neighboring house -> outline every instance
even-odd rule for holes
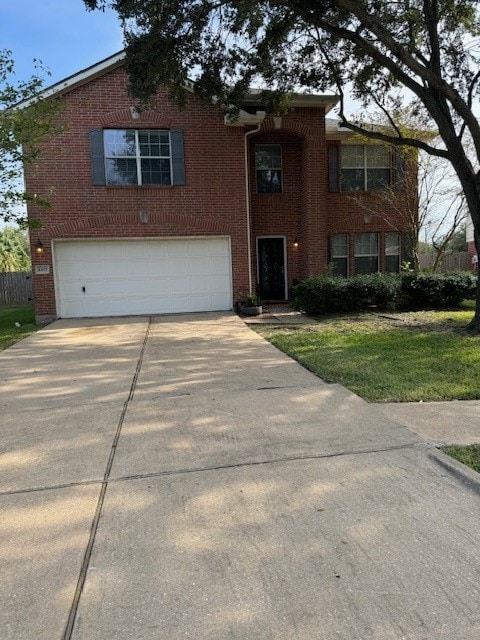
[[[162,90],[150,107],[140,111],[127,91],[128,79],[123,64],[123,54],[117,54],[49,88],[43,95],[62,99],[65,127],[46,144],[37,166],[25,168],[28,191],[48,195],[53,207],[48,209],[29,205],[29,217],[42,221],[42,227],[31,235],[37,321],[68,317],[169,313],[233,309],[249,291],[258,291],[263,301],[286,301],[293,284],[312,274],[320,274],[331,268],[340,275],[384,271],[398,271],[404,256],[404,223],[391,211],[371,219],[351,196],[374,199],[376,190],[398,181],[399,199],[403,198],[401,172],[389,150],[383,146],[352,144],[350,131],[340,130],[336,121],[324,118],[338,100],[332,95],[297,95],[288,114],[277,118],[267,113],[253,92],[235,122],[191,93],[184,111],[172,105]]]

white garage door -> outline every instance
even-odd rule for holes
[[[228,238],[173,239],[169,240],[83,241],[54,243],[57,308],[60,317],[84,317],[227,310],[232,308],[231,268],[230,245]]]

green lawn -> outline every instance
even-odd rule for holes
[[[4,349],[34,332],[38,328],[34,323],[34,311],[33,306],[29,305],[17,307],[6,306],[8,307],[0,307],[0,350]],[[14,323],[18,323],[22,326],[18,327]]]
[[[372,313],[323,319],[306,326],[276,328],[256,324],[257,330],[276,346],[328,382],[341,383],[368,401],[377,402],[425,401],[480,398],[480,337],[469,335],[464,328],[472,316],[471,306],[460,310],[377,314]]]
[[[454,445],[446,447],[442,450],[447,454],[480,473],[480,444],[473,444],[475,445],[464,446]]]

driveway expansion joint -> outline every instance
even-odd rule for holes
[[[59,485],[48,485],[44,486],[19,489],[8,490],[0,492],[0,497],[22,494],[26,494],[57,490],[93,485],[100,485],[104,481],[101,479],[87,480],[75,482],[58,484]]]
[[[245,467],[264,466],[289,462],[329,459],[348,456],[381,453],[400,450],[420,448],[424,449],[429,447],[428,443],[418,442],[413,442],[384,448],[368,449],[362,449],[322,454],[311,454],[273,458],[268,460],[248,461],[225,465],[215,465],[203,467],[161,471],[155,472],[128,475],[110,479],[110,483],[114,483],[121,482],[158,477],[200,473],[215,471],[232,470]]]
[[[152,323],[152,318],[150,316],[144,338],[135,370],[130,387],[129,393],[123,407],[112,444],[103,479],[95,513],[92,521],[89,538],[85,552],[74,595],[64,632],[62,636],[62,640],[71,640],[75,625],[77,613],[90,563],[92,553],[108,486],[110,478],[110,475],[124,421],[129,404],[133,398],[136,386],[141,369]]]

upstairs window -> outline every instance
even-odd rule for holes
[[[371,191],[383,189],[391,184],[391,161],[389,149],[383,146],[375,145],[342,145],[341,150],[341,185],[342,191]]]
[[[106,184],[113,185],[148,185],[155,184],[168,185],[172,184],[171,150],[169,130],[131,130],[109,129],[103,131],[103,141],[104,147]]]
[[[282,160],[281,145],[271,144],[269,145],[255,145],[255,163],[257,186],[257,193],[282,193]]]

